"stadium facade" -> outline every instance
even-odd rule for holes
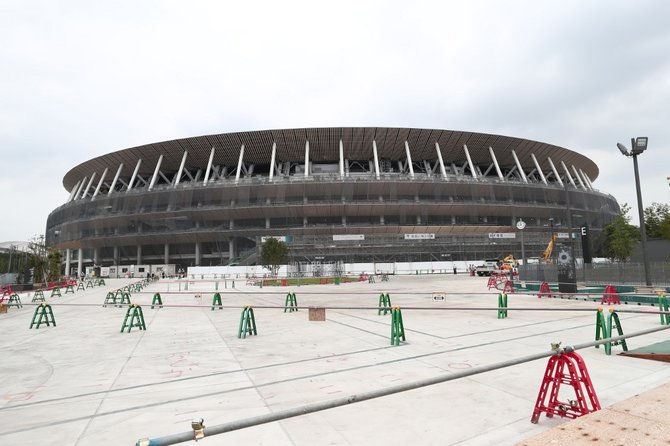
[[[67,173],[62,182],[69,195],[67,202],[49,214],[46,231],[47,244],[65,252],[69,271],[80,265],[176,264],[182,267],[257,263],[263,237],[276,236],[288,243],[294,262],[471,260],[520,254],[523,242],[527,258],[541,254],[553,232],[573,233],[575,227],[585,224],[596,234],[619,213],[615,198],[593,187],[600,169],[593,161],[575,151],[550,144],[514,137],[452,130],[366,127],[362,128],[339,127],[272,130],[217,134],[159,142],[112,152],[79,164]],[[516,226],[520,219],[527,224],[521,232]]]

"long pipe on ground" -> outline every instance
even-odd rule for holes
[[[559,351],[552,351],[537,353],[522,357],[484,366],[480,366],[446,375],[441,375],[412,382],[326,401],[308,404],[299,407],[207,427],[203,431],[204,437],[215,435],[281,420],[330,409],[377,398],[446,382],[483,373],[537,360],[559,354]],[[195,440],[194,430],[151,439],[147,438],[138,440],[135,446],[166,446]],[[633,333],[575,345],[572,349],[577,350],[648,334],[668,329],[670,326],[662,326]]]

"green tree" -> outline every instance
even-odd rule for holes
[[[645,227],[648,237],[653,238],[660,238],[670,240],[670,205],[654,202],[652,205],[644,209]]]
[[[55,280],[60,280],[61,275],[62,253],[58,250],[49,247],[47,255],[48,271],[48,280],[52,281]]]
[[[272,276],[276,276],[280,266],[287,263],[289,249],[287,244],[274,238],[269,238],[262,244],[261,251],[261,262],[263,267],[271,271]]]
[[[34,282],[38,283],[48,281],[49,275],[48,252],[45,243],[45,238],[43,234],[38,236],[34,236],[30,241],[28,245],[29,256],[28,257],[28,266],[33,268]]]
[[[624,203],[618,216],[610,224],[605,227],[605,253],[607,257],[614,261],[626,262],[630,257],[634,247],[640,238],[639,229],[630,223],[630,216],[627,215],[630,210],[630,206]]]

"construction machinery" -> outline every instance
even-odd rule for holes
[[[518,266],[518,262],[516,258],[511,254],[510,254],[501,260],[500,269],[504,271],[514,270]]]
[[[550,263],[551,261],[551,256],[554,246],[556,240],[558,236],[557,234],[553,234],[547,246],[543,252],[540,258],[540,261],[544,263]]]

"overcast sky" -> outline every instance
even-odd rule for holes
[[[632,160],[618,153],[616,142],[630,145],[630,137],[649,136],[649,148],[639,159],[644,204],[670,202],[670,88],[670,1],[650,1],[374,1],[300,2],[288,1],[62,1],[0,0],[0,190],[2,194],[0,241],[25,240],[44,232],[48,214],[67,200],[69,193],[62,186],[63,175],[77,164],[112,151],[152,142],[213,133],[298,127],[373,126],[433,128],[493,133],[537,140],[575,150],[594,160],[601,169],[594,186],[633,206],[634,222],[638,222]]]

